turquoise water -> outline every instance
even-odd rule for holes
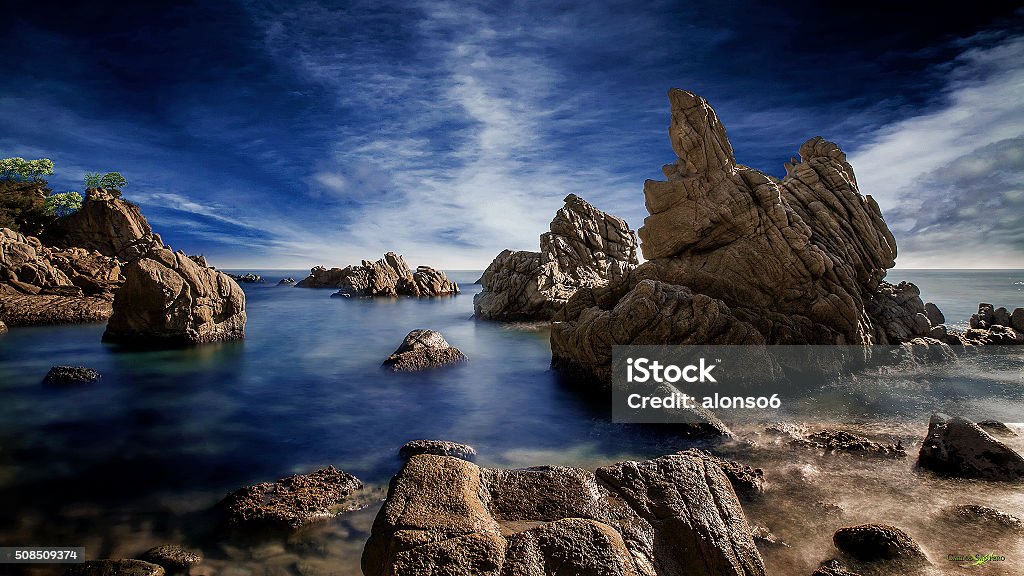
[[[303,277],[302,271],[260,271],[268,283],[247,285],[247,340],[174,351],[126,352],[100,342],[104,325],[18,328],[0,337],[0,503],[0,542],[42,545],[86,545],[90,557],[131,556],[154,544],[183,541],[203,549],[213,567],[219,561],[266,564],[253,550],[208,543],[201,534],[202,514],[226,492],[248,483],[270,480],[333,463],[380,489],[398,469],[397,448],[416,437],[450,439],[475,445],[485,465],[518,466],[558,463],[590,466],[626,458],[652,457],[691,446],[671,433],[609,423],[607,403],[562,382],[551,369],[546,327],[477,322],[470,316],[479,271],[451,272],[465,292],[452,298],[352,300],[330,298],[331,291],[274,286],[282,276]],[[966,321],[980,300],[1009,307],[1024,305],[1024,271],[913,271],[891,271],[889,281],[910,280],[921,286],[924,299],[938,304],[950,322]],[[331,573],[328,569],[297,570],[297,562],[329,562],[343,573],[356,573],[360,549],[373,514],[373,509],[315,530],[311,537],[329,552],[307,558],[289,548],[275,556],[293,573]],[[420,374],[390,374],[379,365],[415,328],[436,328],[471,359],[466,365]],[[51,365],[88,365],[104,374],[98,383],[66,389],[39,385]],[[910,442],[921,431],[912,427],[903,431]]]

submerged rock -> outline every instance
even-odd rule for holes
[[[647,261],[607,286],[579,289],[553,319],[551,338],[553,366],[609,382],[612,345],[641,344],[838,344],[898,343],[930,334],[933,327],[916,287],[908,283],[893,285],[882,282],[896,255],[896,243],[872,197],[861,195],[853,170],[839,146],[816,136],[799,147],[801,160],[786,164],[787,176],[781,180],[737,163],[725,131],[708,102],[693,93],[673,89],[669,94],[673,113],[669,133],[677,160],[663,168],[667,181],[648,180],[643,188],[649,215],[638,232]]]
[[[103,337],[105,341],[122,343],[128,345],[168,345],[195,344],[244,338],[245,315],[245,294],[234,280],[225,274],[214,269],[200,266],[182,252],[173,252],[167,247],[154,245],[144,256],[133,261],[125,269],[126,283],[117,293],[113,303],[113,311]]]
[[[330,466],[305,475],[298,474],[273,482],[268,482],[245,487],[226,496],[219,505],[225,513],[227,524],[232,527],[255,529],[297,528],[310,522],[335,516],[346,509],[346,499],[353,493],[362,488],[362,482],[353,476]]]
[[[980,529],[987,533],[996,534],[1019,534],[1024,535],[1024,523],[1021,519],[990,507],[981,505],[970,504],[953,506],[942,511],[939,517],[944,521],[961,528],[967,526]]]
[[[361,265],[327,269],[320,266],[313,268],[309,276],[296,284],[297,287],[312,288],[336,288],[340,290],[333,296],[344,297],[409,296],[436,296],[458,294],[460,290],[455,282],[448,280],[443,272],[427,266],[420,266],[414,273],[401,255],[389,251],[382,259],[375,262],[364,260]]]
[[[859,574],[846,569],[838,560],[832,559],[821,564],[811,576],[861,576]]]
[[[277,285],[280,286],[295,286],[297,281],[290,277],[288,277],[279,281]]]
[[[201,563],[202,557],[200,554],[188,551],[180,546],[174,545],[162,545],[150,549],[142,555],[142,559],[148,562],[161,566],[168,571],[177,572],[188,571],[191,567]]]
[[[400,459],[407,460],[413,456],[421,454],[427,454],[443,456],[448,456],[461,459],[468,461],[473,461],[478,453],[472,446],[448,441],[432,440],[413,440],[402,446],[399,451]]]
[[[415,371],[433,368],[449,364],[465,362],[467,358],[459,349],[452,346],[446,341],[441,333],[433,330],[423,329],[418,329],[410,332],[399,347],[383,362],[383,366],[395,372]]]
[[[933,414],[930,420],[928,432],[919,453],[918,463],[920,467],[946,476],[976,478],[999,481],[1016,481],[1024,479],[1024,457],[990,435],[976,424],[960,417],[951,418],[943,414]]]
[[[479,281],[484,288],[474,299],[474,308],[477,318],[493,320],[548,320],[578,288],[604,285],[638,265],[636,236],[625,221],[601,211],[574,194],[564,198],[565,205],[556,214],[550,225],[550,231],[540,235],[540,252],[505,250],[499,254],[484,272]]]
[[[906,457],[907,453],[901,442],[893,444],[884,444],[845,430],[832,428],[825,428],[799,437],[795,437],[790,441],[791,445],[815,449],[828,453],[844,453],[868,456],[875,456],[899,458]]]
[[[909,564],[928,564],[927,557],[910,535],[895,526],[880,524],[867,524],[841,528],[834,533],[833,542],[836,548],[862,561],[894,560]]]
[[[64,248],[76,247],[97,251],[105,256],[116,257],[123,261],[129,261],[146,253],[154,239],[153,231],[137,206],[120,198],[120,193],[114,190],[91,188],[86,191],[86,196],[80,209],[73,214],[60,219],[44,234],[43,239],[47,244]]]
[[[164,576],[165,570],[162,566],[141,560],[131,559],[112,560],[108,559],[87,561],[81,564],[73,565],[64,571],[64,576]]]
[[[41,383],[51,385],[82,384],[96,382],[101,378],[101,374],[97,371],[91,368],[70,366],[54,366],[48,372]]]
[[[984,421],[977,422],[978,426],[980,427],[990,434],[995,435],[1009,437],[1014,437],[1018,435],[1004,423],[994,420],[986,420]]]
[[[709,460],[691,455],[672,455],[645,462],[624,462],[592,472],[577,468],[543,467],[514,470],[485,469],[456,458],[428,455],[414,455],[392,482],[363,553],[362,568],[366,576],[434,574],[467,575],[540,574],[625,574],[651,576],[662,574],[764,575],[765,570],[736,497],[723,472]]]

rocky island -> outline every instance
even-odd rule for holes
[[[427,266],[419,266],[414,273],[402,256],[389,251],[378,261],[362,261],[361,265],[354,265],[343,268],[327,268],[320,266],[311,269],[309,276],[294,286],[304,288],[334,288],[339,290],[333,296],[344,297],[377,297],[414,296],[412,297],[455,295],[459,293],[458,285],[447,278],[444,272]]]

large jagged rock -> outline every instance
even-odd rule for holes
[[[564,199],[565,204],[556,214],[550,225],[550,231],[540,235],[540,252],[505,250],[498,255],[485,271],[480,280],[483,290],[473,299],[476,317],[493,320],[548,320],[579,288],[599,286],[621,277],[638,264],[636,236],[624,220],[601,211],[572,193]]]
[[[828,344],[897,343],[930,335],[933,327],[916,287],[906,282],[895,286],[881,282],[896,258],[896,244],[874,200],[861,194],[852,168],[837,145],[815,136],[800,147],[801,160],[786,164],[787,176],[781,180],[737,163],[724,129],[710,105],[694,93],[674,89],[669,92],[672,114],[669,136],[678,160],[663,168],[667,181],[645,181],[644,192],[649,215],[638,232],[646,262],[607,286],[578,290],[553,320],[551,339],[554,366],[608,381],[611,346],[630,344]]]
[[[1015,308],[1012,312],[1004,307],[995,308],[992,304],[984,303],[979,303],[978,312],[971,317],[969,323],[970,328],[962,333],[957,335],[964,343],[977,345],[994,344],[1024,344],[1024,307]]]
[[[976,424],[961,417],[950,417],[943,414],[933,414],[930,420],[928,432],[919,453],[918,466],[947,476],[977,478],[999,481],[1024,481],[1024,457],[989,434]]]
[[[43,245],[38,238],[23,235],[7,228],[0,228],[0,283],[7,285],[14,292],[25,294],[37,294],[45,287],[74,286],[68,276],[50,262],[51,251]]]
[[[123,261],[129,261],[147,252],[153,240],[153,231],[136,206],[120,198],[120,192],[97,188],[86,190],[86,196],[80,209],[73,214],[58,220],[56,224],[47,230],[43,238],[46,244],[63,248],[77,247],[97,251],[104,255],[118,258]]]
[[[367,576],[436,574],[467,575],[549,574],[675,576],[702,574],[731,575],[764,575],[765,569],[738,501],[728,479],[713,461],[696,455],[671,455],[644,462],[625,462],[591,471],[575,468],[550,466],[517,470],[483,469],[469,462],[446,456],[414,455],[391,483],[386,502],[377,516],[363,554],[362,569]]]
[[[375,262],[364,260],[361,265],[329,269],[319,266],[312,269],[309,276],[296,284],[296,287],[313,288],[336,288],[340,290],[333,296],[346,297],[407,296],[436,296],[458,294],[460,290],[457,283],[448,279],[442,271],[426,266],[419,266],[414,273],[402,256],[392,252],[387,252],[382,259]]]
[[[193,344],[243,339],[246,318],[244,293],[237,283],[227,275],[214,269],[202,267],[184,254],[154,243],[144,255],[128,264],[124,270],[125,282],[114,298],[113,311],[103,337],[105,341],[122,343],[128,345],[170,345]]]

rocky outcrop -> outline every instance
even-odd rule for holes
[[[320,266],[312,268],[309,276],[296,284],[297,287],[312,288],[335,288],[339,290],[334,296],[344,297],[409,296],[436,296],[458,294],[460,289],[456,283],[447,279],[444,272],[425,266],[420,266],[414,273],[402,256],[389,251],[382,259],[374,262],[364,260],[361,265],[327,269]]]
[[[44,295],[32,295],[0,293],[0,318],[10,326],[28,326],[62,324],[76,324],[106,321],[112,314],[112,305],[110,300],[99,297]]]
[[[996,420],[986,420],[977,422],[977,425],[993,436],[1016,437],[1017,433],[1004,423]]]
[[[141,560],[131,559],[125,559],[117,560],[108,559],[104,560],[93,560],[71,566],[64,572],[64,576],[164,576],[166,571],[162,566]]]
[[[688,574],[763,575],[765,570],[742,510],[725,474],[709,459],[686,455],[671,455],[644,462],[624,462],[590,472],[579,468],[543,467],[518,470],[484,469],[457,458],[416,454],[391,482],[387,498],[377,517],[363,554],[362,569],[367,576],[434,574],[442,573],[451,575],[564,574],[684,575]]]
[[[930,335],[933,325],[915,287],[908,283],[893,285],[882,282],[887,270],[894,265],[897,247],[874,199],[861,194],[851,165],[837,145],[816,136],[799,147],[801,160],[786,164],[787,177],[778,179],[737,163],[725,132],[714,111],[703,98],[684,90],[669,92],[672,114],[669,136],[677,159],[663,168],[667,181],[645,181],[644,192],[649,215],[638,232],[646,262],[607,286],[579,289],[553,319],[551,341],[554,366],[609,382],[612,346],[635,343],[684,344],[831,344],[896,343]]]
[[[291,277],[287,277],[280,280],[277,284],[277,286],[294,286],[298,283]]]
[[[226,274],[230,277],[237,282],[242,283],[264,283],[262,276],[252,273],[240,274],[242,275]]]
[[[405,338],[403,342],[381,365],[395,372],[418,371],[467,361],[466,357],[459,349],[452,346],[448,343],[440,332],[426,329],[418,329],[410,332]]]
[[[424,454],[428,454],[442,456],[448,456],[469,461],[473,461],[478,453],[472,446],[448,441],[432,440],[413,440],[402,446],[399,451],[399,457],[403,460],[407,460],[415,455]]]
[[[245,317],[245,294],[234,280],[215,269],[202,267],[182,252],[172,252],[169,248],[155,244],[144,255],[128,264],[124,270],[125,282],[114,298],[113,311],[103,337],[107,341],[131,345],[170,345],[195,344],[244,338]]]
[[[848,554],[861,561],[895,560],[907,564],[928,564],[927,557],[916,542],[904,531],[894,526],[879,524],[867,524],[841,528],[834,533],[833,542],[837,549]]]
[[[831,559],[821,564],[810,576],[860,576],[859,574],[848,570],[838,561],[834,559]]]
[[[202,562],[202,556],[197,553],[188,551],[180,546],[174,545],[162,545],[150,549],[142,555],[142,560],[158,565],[171,572],[186,572],[192,567]]]
[[[621,277],[638,264],[636,236],[625,221],[600,210],[573,194],[564,199],[565,205],[556,214],[550,225],[550,231],[540,235],[540,252],[505,250],[499,254],[484,272],[479,282],[484,289],[474,298],[474,310],[478,318],[492,320],[549,320],[578,289],[602,286]]]
[[[957,338],[964,343],[976,345],[1009,344],[1017,345],[1024,344],[1024,307],[1019,307],[1010,312],[1007,308],[1001,307],[996,308],[991,304],[981,302],[978,306],[978,312],[971,317],[969,324],[970,328],[962,333],[955,334]]]
[[[746,499],[753,499],[763,494],[765,490],[764,474],[762,469],[749,466],[741,463],[716,456],[706,451],[698,449],[690,449],[678,453],[680,454],[705,459],[717,465],[725,474],[737,495]]]
[[[998,481],[1024,481],[1024,457],[990,435],[975,423],[960,417],[950,417],[943,414],[933,414],[930,420],[928,432],[919,453],[918,463],[920,467],[946,476],[976,478]]]
[[[987,506],[973,504],[952,506],[941,511],[940,519],[947,523],[960,528],[968,527],[978,529],[987,534],[1011,534],[1024,535],[1024,521],[1016,517]]]
[[[305,475],[298,474],[273,482],[267,482],[245,487],[229,494],[219,504],[228,525],[235,528],[252,529],[295,529],[316,520],[330,518],[348,509],[347,500],[353,493],[362,488],[362,482],[353,476],[330,466]]]
[[[84,367],[68,366],[54,366],[48,372],[44,378],[42,383],[48,385],[57,385],[80,384],[92,383],[97,381],[101,378],[101,374],[96,370]]]
[[[843,453],[861,456],[893,458],[901,458],[906,457],[907,453],[902,443],[898,441],[894,444],[888,444],[876,441],[846,430],[835,428],[822,428],[811,431],[802,426],[788,423],[779,423],[768,426],[765,430],[766,434],[779,438],[791,446],[819,451],[825,454]]]
[[[97,251],[106,256],[116,257],[123,261],[129,261],[147,252],[154,236],[153,231],[137,206],[121,199],[118,191],[94,188],[88,189],[81,208],[73,214],[60,219],[45,232],[43,239],[46,244],[63,248],[77,247]]]

